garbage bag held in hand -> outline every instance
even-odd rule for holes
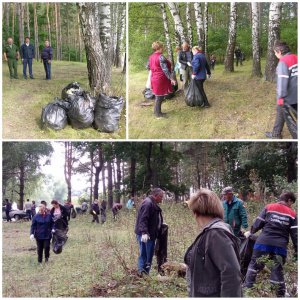
[[[42,127],[48,127],[55,130],[60,130],[64,128],[67,124],[67,112],[69,107],[69,103],[65,101],[57,99],[56,101],[50,103],[43,108],[41,117]]]
[[[77,214],[74,208],[72,208],[71,215],[72,218],[76,218]]]
[[[76,129],[80,129],[87,128],[91,126],[94,120],[94,105],[91,99],[87,97],[84,93],[83,96],[76,96],[70,103],[70,107],[68,112],[68,116],[70,120],[72,127]]]
[[[155,96],[150,88],[146,88],[143,92],[143,94],[145,99],[150,99],[148,100],[153,99],[155,98]]]
[[[99,94],[96,102],[95,113],[95,128],[100,131],[110,133],[118,130],[119,122],[121,113],[124,103],[123,97],[110,97],[104,94]]]
[[[257,237],[254,235],[250,235],[248,238],[244,239],[245,240],[241,243],[240,250],[240,259],[241,271],[243,278],[246,276],[247,271],[249,264],[250,263],[253,251],[253,248]]]
[[[198,88],[196,84],[195,80],[191,80],[190,84],[187,89],[185,96],[185,101],[188,106],[204,106],[204,101],[203,97]]]
[[[283,107],[283,115],[290,133],[293,139],[297,139],[297,112],[293,107],[286,103],[285,103]]]
[[[68,231],[64,230],[56,229],[54,233],[52,238],[52,242],[53,252],[56,254],[60,254],[62,251],[63,247],[66,243],[68,239],[67,232]]]
[[[62,99],[68,100],[72,100],[76,97],[78,96],[82,96],[84,91],[83,91],[78,82],[74,82],[69,84],[64,88],[63,87],[62,94]]]

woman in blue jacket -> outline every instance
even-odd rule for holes
[[[54,226],[53,219],[52,221],[52,217],[46,210],[45,205],[41,204],[39,206],[39,212],[33,217],[30,233],[30,238],[32,241],[36,239],[37,246],[38,260],[39,263],[42,263],[43,255],[43,251],[45,254],[45,262],[49,262],[48,261],[50,254],[50,241],[52,237],[52,233],[54,230],[53,226]]]
[[[193,59],[191,63],[192,67],[193,74],[192,75],[192,79],[196,81],[195,82],[199,90],[203,97],[204,101],[204,107],[209,109],[210,105],[208,102],[206,94],[203,86],[205,81],[207,77],[207,74],[210,78],[211,74],[209,66],[209,65],[205,56],[202,52],[202,48],[197,46],[196,46],[192,48],[193,55]]]

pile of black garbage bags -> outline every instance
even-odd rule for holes
[[[102,132],[110,133],[118,130],[120,117],[124,102],[123,97],[111,97],[104,94],[99,94],[98,96],[94,97],[89,93],[83,90],[78,82],[73,82],[66,86],[62,91],[61,99],[56,98],[54,101],[45,106],[42,110],[41,123],[42,121],[42,127],[47,127],[56,130],[62,130],[68,123],[75,129],[82,129],[92,127]]]

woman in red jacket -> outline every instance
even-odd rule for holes
[[[172,84],[174,85],[177,83],[171,77],[171,63],[162,55],[164,48],[163,43],[157,41],[152,44],[152,48],[155,52],[149,57],[149,68],[151,71],[151,84],[153,93],[155,96],[155,103],[154,112],[155,116],[159,118],[161,117],[165,117],[166,114],[161,113],[161,104],[164,99],[168,94],[173,92],[172,88]]]

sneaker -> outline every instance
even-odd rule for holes
[[[31,79],[35,79],[32,75],[30,78]]]
[[[273,139],[282,139],[282,136],[280,135],[276,135],[275,137],[275,134],[274,136],[272,132],[265,132],[265,136],[268,138]]]

